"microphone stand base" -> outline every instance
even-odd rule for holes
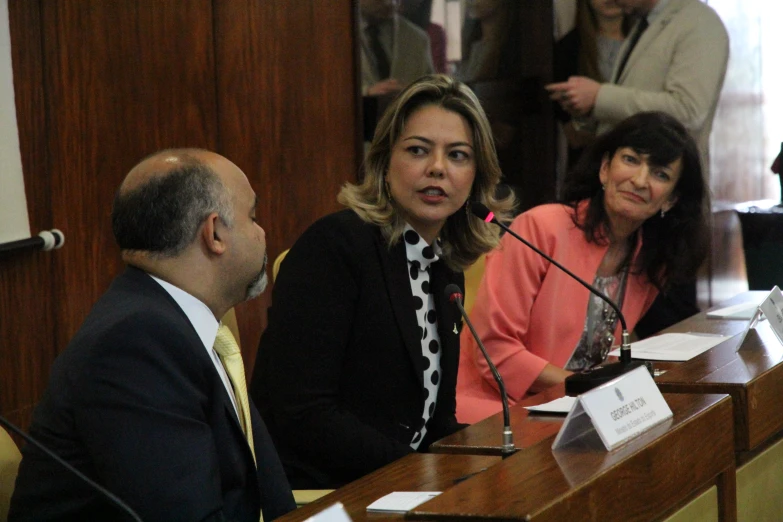
[[[652,363],[645,361],[639,361],[637,360],[626,363],[620,362],[598,367],[571,375],[565,379],[565,392],[567,396],[578,396],[594,388],[602,385],[618,377],[635,369],[643,366],[647,368],[651,375],[653,375],[653,368]]]

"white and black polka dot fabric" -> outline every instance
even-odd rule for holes
[[[406,225],[404,236],[409,273],[409,278],[414,299],[416,316],[421,340],[424,372],[423,377],[425,392],[421,427],[414,435],[410,445],[413,449],[417,450],[427,431],[427,423],[434,413],[441,379],[441,351],[440,340],[437,328],[437,319],[433,296],[430,290],[430,266],[438,260],[441,253],[437,240],[432,246],[428,245],[410,226]]]

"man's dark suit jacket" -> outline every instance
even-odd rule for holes
[[[364,223],[352,210],[345,210],[319,220],[304,233],[285,258],[275,285],[267,328],[262,337],[250,390],[269,428],[293,488],[336,488],[383,466],[413,451],[409,444],[421,424],[425,393],[423,382],[424,360],[407,266],[404,240],[389,248],[378,227]],[[442,350],[441,357],[442,377],[435,411],[419,450],[426,450],[430,443],[459,429],[455,415],[455,392],[459,350],[460,312],[442,296],[447,284],[454,283],[463,288],[464,275],[450,271],[441,260],[433,265],[430,284],[434,295]]]
[[[262,419],[251,406],[255,449],[258,462],[257,468],[227,392],[209,356],[185,314],[167,292],[145,272],[129,267],[100,299],[70,344],[54,363],[48,388],[35,413],[30,434],[125,502],[146,521],[213,520],[258,521],[260,506],[267,521],[295,508],[288,482]],[[9,515],[11,521],[80,520],[85,521],[124,520],[119,511],[51,459],[29,445],[25,447]]]

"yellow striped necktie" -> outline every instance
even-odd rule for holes
[[[231,382],[236,400],[241,425],[255,460],[255,455],[249,401],[245,376],[243,361],[239,347],[234,337],[228,327],[220,324],[214,344],[214,348],[221,360]]]

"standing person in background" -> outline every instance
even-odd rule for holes
[[[299,238],[280,266],[250,388],[277,444],[287,474],[294,488],[337,488],[414,451],[426,451],[429,444],[459,429],[455,416],[455,392],[459,354],[460,313],[443,295],[447,284],[465,285],[462,270],[498,243],[498,229],[471,215],[470,201],[481,202],[506,220],[514,199],[498,200],[494,194],[501,176],[487,119],[476,96],[463,84],[443,74],[421,78],[403,91],[384,114],[368,153],[363,182],[344,186],[337,199],[348,208],[318,220]]]
[[[554,45],[554,81],[559,82],[565,81],[572,76],[581,75],[602,82],[610,81],[620,49],[630,28],[630,21],[615,0],[577,0],[576,26]],[[586,145],[594,139],[593,133],[578,130],[573,127],[571,115],[557,104],[556,114],[563,125],[563,129],[569,145],[567,165],[573,165]]]
[[[693,136],[698,144],[706,180],[709,180],[709,136],[728,62],[729,44],[727,31],[716,12],[701,0],[615,0],[627,14],[636,16],[638,20],[620,52],[620,58],[609,82],[600,82],[585,76],[574,76],[565,81],[547,86],[553,100],[558,101],[563,109],[580,119],[577,123],[583,126],[597,125],[596,133],[602,134],[624,119],[639,112],[655,110],[666,112],[681,121]]]
[[[521,75],[520,63],[522,54],[519,43],[518,31],[521,31],[518,0],[468,0],[466,6],[466,19],[463,27],[462,40],[462,60],[456,74],[459,79],[469,84],[486,81],[509,80],[518,80]]]
[[[426,33],[404,17],[397,14],[400,0],[359,0],[360,24],[359,32],[363,123],[363,136],[366,148],[372,139],[376,125],[380,116],[396,94],[407,85],[420,77],[434,72],[429,39]]]
[[[269,521],[295,509],[293,497],[269,434],[247,394],[241,355],[230,331],[218,322],[232,306],[261,294],[266,286],[265,234],[254,218],[257,198],[242,170],[225,158],[199,149],[164,150],[140,162],[126,177],[116,195],[112,212],[112,228],[127,268],[98,301],[64,352],[55,360],[47,389],[34,414],[29,434],[126,503],[146,522],[178,520],[258,522],[261,514]],[[25,446],[9,515],[11,521],[124,520],[123,514],[103,497],[34,446]]]
[[[518,176],[525,157],[529,153],[524,144],[524,136],[519,128],[531,101],[539,98],[540,84],[523,77],[522,64],[523,51],[520,36],[523,25],[521,18],[521,6],[519,0],[468,0],[466,4],[466,17],[462,32],[462,62],[458,65],[455,76],[469,85],[481,101],[490,123],[501,168],[508,178]],[[529,187],[529,192],[524,192],[525,187],[517,185],[518,204],[525,209],[530,205],[528,199],[535,199],[538,195],[534,187]],[[500,190],[512,190],[505,184]]]
[[[405,18],[397,14],[399,0],[360,0],[360,48],[362,87],[362,94],[366,96],[382,96],[396,93],[413,81],[420,77],[434,72],[429,39],[425,31],[421,29]]]
[[[444,28],[440,25],[432,22],[431,18],[432,14],[432,0],[402,0],[402,14],[408,19],[422,29],[427,32],[429,37],[432,57],[435,72],[440,73],[447,73],[447,59],[446,34]]]

